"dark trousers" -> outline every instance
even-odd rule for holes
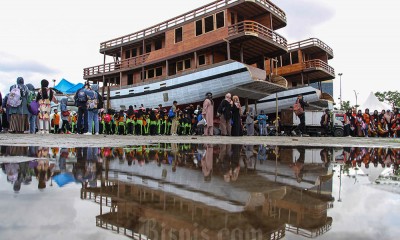
[[[298,115],[298,116],[300,120],[300,124],[298,126],[298,130],[301,131],[301,134],[306,134],[305,118],[305,114],[304,113],[300,115]]]
[[[127,134],[133,134],[133,130],[135,130],[133,128],[134,126],[132,122],[128,123],[127,124]]]
[[[56,124],[54,126],[54,134],[58,134],[59,132],[59,126],[60,125]]]
[[[77,132],[80,133],[84,133],[88,132],[88,116],[87,109],[82,107],[79,107],[78,110],[77,128]],[[82,125],[83,123],[83,127]]]
[[[70,125],[68,121],[69,120],[62,120],[63,122],[62,121],[62,125],[61,129],[64,133],[70,131]]]
[[[351,133],[350,124],[346,124],[345,126],[344,124],[344,134],[345,136],[349,136]]]

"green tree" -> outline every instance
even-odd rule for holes
[[[389,104],[393,104],[396,106],[400,106],[400,92],[396,91],[386,91],[382,92],[376,92],[375,95],[380,101],[385,101],[391,103]]]
[[[343,110],[347,111],[347,110],[352,108],[351,104],[350,106],[350,101],[343,101],[342,103],[341,110]]]

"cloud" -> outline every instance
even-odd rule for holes
[[[286,13],[287,19],[287,26],[280,31],[284,32],[284,36],[291,40],[289,42],[302,40],[305,38],[313,37],[313,29],[317,26],[333,18],[334,16],[334,10],[330,8],[316,0],[276,0],[276,5],[280,7]]]
[[[53,74],[59,72],[58,70],[48,67],[45,65],[33,60],[24,60],[20,59],[17,57],[4,52],[0,52],[0,72],[16,73],[19,72],[26,74],[32,73],[49,74]]]
[[[15,84],[17,77],[22,76],[26,83],[32,83],[35,87],[39,84],[41,79],[46,78],[50,78],[56,74],[60,72],[59,70],[49,67],[41,63],[34,60],[26,59],[21,59],[11,54],[4,52],[0,52],[0,91],[5,95],[11,85]]]

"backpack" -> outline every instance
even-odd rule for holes
[[[107,113],[104,117],[105,124],[106,123],[110,123],[111,121],[111,116],[108,114]]]
[[[94,94],[93,98],[89,97],[89,95],[87,95],[87,101],[86,103],[87,109],[97,109],[98,107],[98,96],[97,92],[93,91],[94,93]]]
[[[87,100],[87,96],[85,90],[86,89],[81,89],[77,94],[77,99],[75,99],[79,102],[86,102]]]
[[[28,105],[29,107],[29,105],[32,101],[36,99],[36,95],[34,91],[30,91],[28,95],[27,101]]]
[[[8,97],[7,104],[12,107],[18,107],[20,106],[22,102],[21,95],[21,89],[16,85],[11,89],[10,93]]]
[[[170,118],[174,118],[175,116],[175,112],[173,112],[172,106],[169,111],[168,116]]]
[[[293,110],[294,112],[297,116],[302,114],[304,113],[304,109],[302,108],[300,103],[296,102],[293,106]]]
[[[35,100],[31,101],[28,105],[28,110],[31,114],[36,116],[37,114],[38,116],[39,111],[39,107],[40,107],[38,102]]]

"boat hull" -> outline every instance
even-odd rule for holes
[[[277,93],[278,101],[278,113],[283,109],[291,108],[296,101],[299,94],[302,94],[304,100],[310,103],[316,102],[320,101],[321,95],[321,91],[315,88],[310,86],[305,86],[307,87],[295,88],[291,89]],[[277,95],[273,94],[257,101],[257,110],[259,113],[262,109],[266,114],[276,112],[276,96]],[[254,109],[255,105],[250,105]]]
[[[160,104],[167,107],[172,105],[173,101],[177,101],[179,105],[201,102],[205,99],[205,93],[211,92],[214,98],[222,97],[228,92],[252,99],[257,100],[268,95],[274,91],[280,91],[286,88],[265,81],[266,71],[233,61],[229,61],[212,67],[195,70],[186,74],[143,85],[120,89],[110,90],[110,101],[112,109],[125,109],[130,105],[140,106],[142,104],[147,108],[151,108],[156,107]]]

